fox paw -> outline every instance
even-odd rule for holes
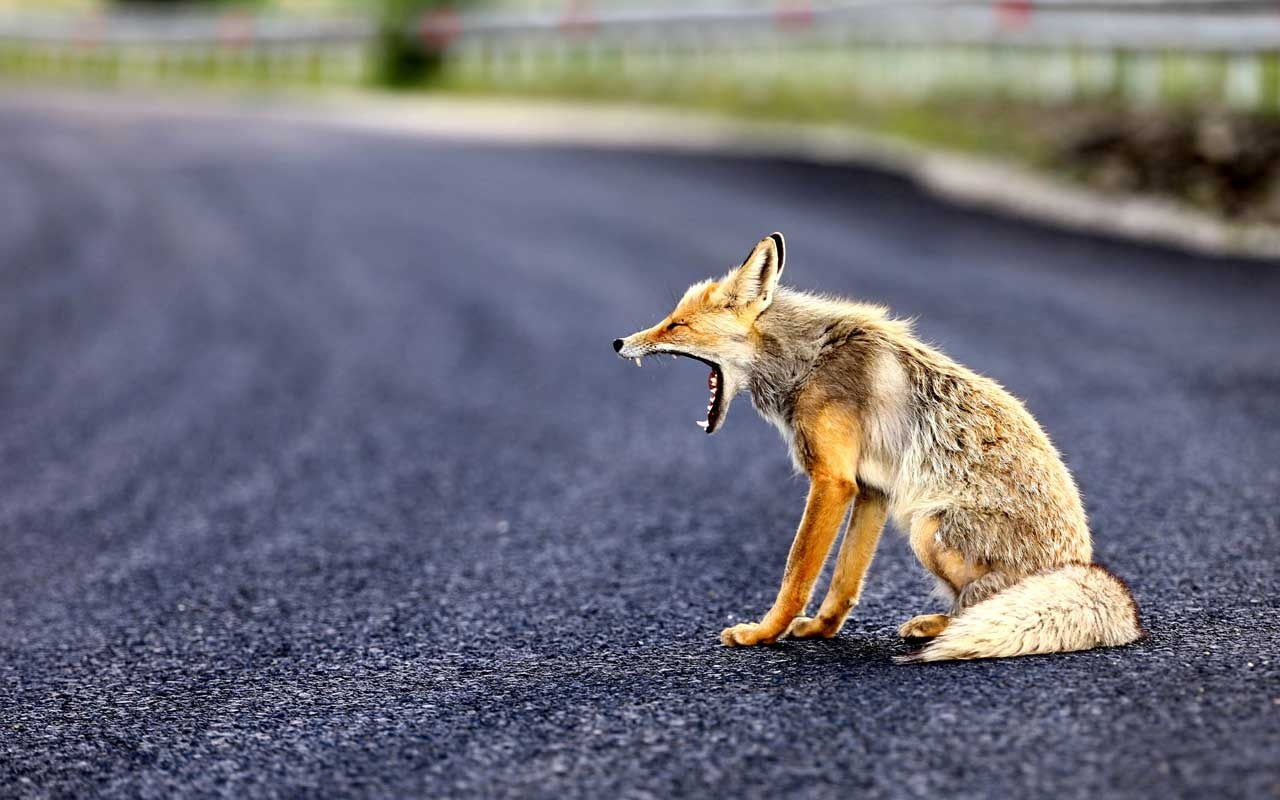
[[[838,634],[841,626],[838,621],[820,617],[813,618],[809,617],[799,617],[793,622],[788,635],[794,638],[802,639],[811,638],[832,638]]]
[[[898,633],[901,638],[909,640],[926,640],[936,638],[947,628],[950,618],[944,614],[929,614],[915,616],[900,627]]]
[[[724,629],[720,634],[720,641],[726,646],[751,646],[761,644],[774,644],[786,630],[774,631],[756,623],[743,623]]]

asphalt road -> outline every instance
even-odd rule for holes
[[[115,113],[93,106],[0,102],[0,792],[7,796],[337,795],[487,797],[1266,797],[1280,792],[1279,580],[1280,472],[1280,267],[1213,260],[1075,235],[952,207],[884,174],[777,161],[457,143],[259,121],[253,113]],[[1132,583],[1151,636],[1132,648],[994,662],[895,667],[897,624],[938,604],[900,536],[885,537],[861,605],[838,640],[727,650],[715,638],[725,624],[758,617],[772,598],[805,493],[776,434],[740,402],[714,438],[699,431],[706,371],[692,361],[639,370],[616,359],[609,341],[659,318],[686,284],[734,264],[761,234],[786,232],[790,284],[886,302],[949,352],[1023,396],[1064,452],[1085,493],[1100,559]]]

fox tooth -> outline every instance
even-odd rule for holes
[[[701,420],[696,423],[699,427],[705,429],[708,427],[708,422],[704,420]]]
[[[642,366],[642,362],[640,357],[635,357],[634,360],[638,368]]]

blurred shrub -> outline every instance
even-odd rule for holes
[[[374,73],[375,80],[383,85],[394,87],[406,87],[427,84],[439,76],[444,64],[442,49],[429,46],[426,38],[419,34],[419,22],[425,13],[458,7],[458,3],[441,0],[382,0],[379,24],[377,62]]]
[[[1097,187],[1111,192],[1171,195],[1238,220],[1280,223],[1280,120],[1273,116],[1234,114],[1218,111],[1122,111],[1095,109],[1058,116],[1056,133],[1058,164]]]

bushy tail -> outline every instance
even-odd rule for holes
[[[1135,602],[1124,582],[1099,565],[1071,564],[1029,576],[971,607],[953,619],[943,633],[919,651],[897,658],[898,663],[1005,657],[1073,651],[1132,643],[1143,635]]]

